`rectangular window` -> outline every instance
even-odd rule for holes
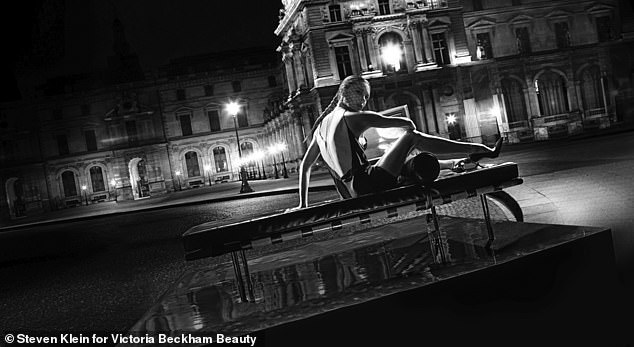
[[[241,127],[246,127],[249,125],[248,122],[247,112],[242,107],[240,111],[237,115],[237,119],[238,127],[243,128]]]
[[[476,35],[477,43],[477,48],[478,50],[477,55],[479,59],[489,59],[493,58],[492,47],[489,33],[481,33]]]
[[[560,48],[565,48],[570,47],[570,38],[568,24],[567,22],[558,22],[560,23],[555,23],[555,31],[557,47]]]
[[[185,100],[186,98],[185,90],[183,89],[177,89],[176,92],[177,100]]]
[[[274,76],[269,76],[268,79],[268,83],[269,87],[273,87],[277,86],[277,84],[276,77]]]
[[[191,120],[190,115],[180,115],[179,118],[182,134],[182,136],[187,136],[192,135],[192,131]]]
[[[518,47],[518,53],[522,55],[529,54],[531,53],[531,49],[530,40],[528,29],[527,27],[522,27],[515,30],[517,47]]]
[[[138,142],[138,135],[137,130],[136,121],[132,120],[125,122],[126,131],[128,139],[129,145],[135,146]]]
[[[337,67],[340,79],[342,80],[353,73],[352,70],[351,61],[348,46],[341,46],[339,47],[335,47],[334,49]]]
[[[438,33],[436,34],[432,34],[432,42],[436,63],[439,65],[446,65],[451,63],[449,55],[448,45],[446,40],[445,33]]]
[[[233,81],[232,83],[232,87],[234,92],[240,92],[242,91],[241,82],[239,81]]]
[[[340,5],[330,5],[329,8],[329,12],[330,22],[338,22],[342,21],[342,18]]]
[[[221,130],[220,123],[219,114],[218,110],[210,110],[212,111],[208,111],[208,116],[210,124],[210,131],[214,132],[219,131]]]
[[[611,38],[611,28],[610,17],[606,16],[602,17],[597,17],[596,20],[596,28],[599,42],[605,42],[610,40]]]
[[[213,96],[214,94],[214,90],[213,85],[205,85],[204,88],[204,92],[205,96]]]
[[[96,137],[95,130],[87,130],[83,133],[85,134],[86,147],[88,151],[96,151],[97,149],[97,142]]]
[[[473,9],[474,11],[478,11],[483,9],[482,4],[482,0],[473,0]]]
[[[378,0],[379,10],[379,14],[382,15],[386,15],[390,14],[390,4],[389,0]]]
[[[69,149],[68,145],[67,136],[65,135],[57,135],[56,140],[57,138],[57,142],[59,155],[64,155],[69,154]]]
[[[62,120],[63,116],[63,113],[61,108],[56,108],[52,110],[52,116],[53,120]]]

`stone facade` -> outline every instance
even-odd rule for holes
[[[2,219],[17,218],[57,209],[105,201],[138,199],[225,181],[238,179],[239,157],[236,132],[239,137],[243,155],[262,150],[274,142],[263,131],[265,119],[270,118],[272,113],[285,113],[280,101],[284,93],[280,62],[272,49],[264,48],[178,59],[157,70],[148,72],[143,80],[91,88],[76,88],[66,86],[60,94],[35,96],[27,100],[0,105],[0,163],[1,194],[0,215]],[[261,157],[258,164],[249,164],[252,169],[263,168],[272,174],[272,156]],[[235,101],[240,107],[236,118],[229,114],[226,105]],[[282,143],[283,136],[278,132],[276,139]]]

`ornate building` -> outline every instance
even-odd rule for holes
[[[237,140],[238,135],[243,157],[264,149],[273,142],[263,134],[264,120],[285,111],[282,102],[285,94],[281,77],[281,67],[274,51],[267,47],[176,59],[158,69],[139,76],[138,60],[126,50],[112,59],[117,67],[128,64],[128,68],[119,70],[127,73],[119,76],[83,75],[55,79],[29,93],[30,97],[24,100],[0,105],[0,170],[1,187],[0,214],[2,219],[17,218],[45,211],[111,200],[139,199],[159,194],[237,179],[240,162]],[[272,158],[268,156],[247,164],[272,171]],[[229,114],[227,106],[235,102],[235,114]]]
[[[288,86],[290,111],[282,115],[284,121],[303,125],[295,131],[306,131],[314,119],[332,98],[340,81],[351,73],[361,75],[371,82],[372,92],[369,108],[375,110],[406,104],[418,129],[431,134],[474,142],[489,142],[500,133],[510,142],[537,140],[570,135],[590,129],[608,127],[632,119],[633,62],[628,52],[632,52],[633,24],[632,11],[627,2],[605,1],[466,0],[284,0],[276,33],[282,42],[278,49],[282,56]]]

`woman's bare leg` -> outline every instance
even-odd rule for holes
[[[482,144],[474,143],[460,142],[444,138],[423,133],[416,130],[408,131],[397,140],[393,144],[390,148],[380,159],[376,165],[382,168],[395,176],[400,175],[402,167],[407,157],[411,150],[416,149],[429,152],[436,154],[463,154],[468,155],[474,153],[481,152],[488,153],[494,150]],[[450,168],[450,161],[441,161],[441,168]]]

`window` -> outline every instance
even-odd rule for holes
[[[243,156],[247,156],[252,154],[253,152],[253,144],[250,142],[243,142],[241,145],[241,152]]]
[[[338,22],[342,21],[342,17],[340,5],[330,5],[329,8],[329,17],[331,22]]]
[[[85,138],[87,151],[93,151],[97,150],[97,143],[96,139],[95,130],[87,130],[84,132]]]
[[[56,108],[52,110],[52,116],[53,120],[61,120],[63,117],[63,113],[61,108]]]
[[[136,145],[138,142],[138,136],[137,132],[136,121],[132,120],[130,120],[125,122],[126,131],[128,139],[129,145]]]
[[[77,189],[74,172],[69,171],[64,171],[61,176],[64,195],[66,197],[72,197],[77,196]]]
[[[274,76],[269,76],[268,79],[268,83],[269,87],[273,87],[277,86],[277,84],[276,77]]]
[[[348,46],[340,46],[334,48],[335,56],[339,78],[342,80],[353,73],[352,70],[351,61]]]
[[[226,157],[226,153],[224,148],[222,147],[217,147],[212,150],[214,151],[213,152],[214,160],[216,168],[216,172],[224,172],[228,171],[228,167]]]
[[[477,45],[477,55],[478,59],[489,59],[493,58],[493,54],[492,49],[490,37],[489,33],[481,33],[476,35]]]
[[[570,47],[570,39],[568,23],[564,22],[558,22],[560,23],[555,23],[555,29],[556,43],[558,48],[565,48]]]
[[[210,110],[212,111],[208,111],[208,115],[210,126],[210,131],[215,132],[215,131],[219,131],[221,130],[220,123],[219,114],[218,110]]]
[[[449,52],[445,35],[445,33],[438,33],[436,34],[432,34],[432,42],[436,63],[439,65],[445,65],[451,63],[449,55]]]
[[[185,100],[186,98],[185,90],[183,89],[177,89],[176,92],[177,100]]]
[[[597,17],[596,20],[596,28],[599,42],[605,42],[610,40],[611,38],[611,28],[610,17],[606,16],[602,17]]]
[[[200,171],[197,154],[196,152],[190,151],[185,154],[185,158],[188,176],[189,177],[196,177],[200,176]]]
[[[522,55],[529,54],[531,53],[530,39],[529,37],[528,28],[526,27],[521,27],[523,28],[518,28],[515,30],[517,47],[518,49],[518,53]]]
[[[245,109],[245,107],[240,107],[240,111],[237,113],[236,118],[237,116],[237,121],[238,127],[246,127],[249,125],[248,122],[247,113]]]
[[[525,100],[522,85],[517,80],[510,78],[506,78],[501,81],[501,85],[504,98],[504,103],[509,123],[524,121],[528,119]]]
[[[69,154],[69,149],[68,145],[67,136],[65,135],[57,135],[57,142],[59,155],[64,155]]]
[[[90,105],[88,104],[82,104],[81,107],[81,111],[82,115],[89,115],[90,113]]]
[[[90,169],[90,175],[92,186],[93,193],[94,192],[102,192],[106,190],[105,188],[105,184],[103,176],[102,168],[97,166],[95,166]]]
[[[597,65],[584,69],[584,70],[581,76],[581,92],[584,109],[589,110],[596,109],[604,107],[603,96],[601,81],[600,71]]]
[[[379,10],[379,14],[382,15],[386,15],[390,14],[390,4],[389,0],[378,0]]]
[[[386,33],[380,37],[379,42],[381,58],[386,73],[395,72],[401,70],[406,71],[407,69],[405,62],[405,58],[403,46],[403,41],[400,35],[393,33]]]
[[[213,96],[214,94],[214,90],[213,85],[205,85],[204,88],[204,92],[205,96]]]
[[[234,92],[241,92],[242,90],[241,82],[239,81],[233,81],[232,83],[232,87]]]
[[[473,0],[473,9],[474,11],[478,11],[483,9],[482,4],[482,0]]]
[[[192,131],[191,120],[190,115],[180,115],[179,118],[181,128],[182,136],[187,136],[192,135]]]
[[[568,113],[569,109],[566,83],[563,77],[551,71],[545,73],[536,81],[539,106],[541,115],[546,116]]]

